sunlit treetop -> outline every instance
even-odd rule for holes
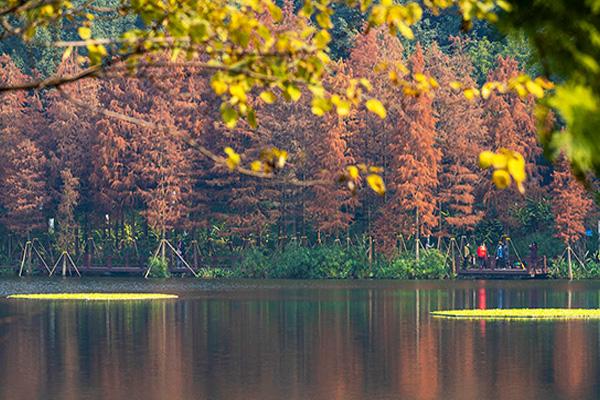
[[[39,27],[60,24],[66,38],[79,38],[50,44],[63,48],[65,58],[75,52],[81,55],[82,71],[71,75],[60,75],[6,87],[0,90],[35,89],[61,86],[79,79],[95,76],[110,77],[111,72],[134,69],[141,63],[153,63],[158,68],[171,62],[210,71],[212,89],[222,99],[221,114],[225,125],[233,129],[242,120],[252,128],[258,125],[253,99],[269,104],[282,98],[286,101],[295,102],[309,95],[313,114],[320,116],[332,112],[344,117],[355,107],[364,107],[381,118],[386,118],[386,105],[370,95],[371,83],[365,79],[350,79],[346,86],[333,92],[325,88],[324,79],[331,64],[330,49],[334,0],[306,0],[296,14],[286,12],[272,0],[133,0],[116,2],[114,7],[98,7],[91,1],[0,0],[1,39],[17,36],[25,40],[31,39]],[[420,20],[425,9],[434,13],[458,12],[462,17],[464,29],[469,29],[475,19],[483,19],[502,27],[528,30],[548,75],[567,80],[544,104],[557,109],[567,124],[567,130],[559,135],[545,133],[542,140],[550,147],[564,150],[579,170],[597,169],[595,157],[600,152],[582,149],[595,137],[600,117],[592,113],[598,106],[598,47],[598,25],[599,1],[579,1],[574,5],[569,1],[433,0],[398,2],[391,1],[343,0],[346,5],[357,8],[366,15],[367,29],[385,26],[391,34],[413,39],[412,27]],[[492,91],[512,92],[542,100],[553,86],[547,79],[519,76],[507,82],[488,82],[480,88],[464,86],[459,82],[452,83],[455,90],[462,90],[467,100],[489,96]],[[406,96],[434,95],[438,85],[434,78],[421,74],[412,74],[401,65],[395,65],[393,71],[381,64],[378,69],[389,77],[390,84],[399,86]],[[277,170],[283,150],[272,149],[244,168],[234,149],[227,148],[224,156],[212,155],[212,159],[221,162],[230,168],[258,174],[270,174]],[[135,16],[140,23],[118,37],[98,37],[94,35],[96,20],[120,16]],[[506,182],[505,172],[520,185],[525,172],[509,168],[495,173],[495,183]],[[366,181],[376,192],[383,193],[386,189],[377,173],[367,172]],[[559,58],[567,55],[577,62],[572,70]],[[153,55],[169,53],[170,62]],[[580,112],[591,118],[580,122]],[[288,1],[283,7],[293,7]]]

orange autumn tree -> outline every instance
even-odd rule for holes
[[[348,154],[345,138],[347,134],[344,121],[337,116],[330,116],[322,123],[323,129],[321,135],[314,135],[307,149],[311,162],[311,167],[314,171],[314,177],[325,181],[334,182],[342,174],[346,166],[352,164],[353,160]],[[342,231],[347,230],[352,219],[350,208],[355,202],[345,186],[335,185],[317,185],[311,189],[311,194],[307,200],[307,213],[312,225],[317,231],[320,237],[320,232],[338,235]]]
[[[40,103],[38,97],[24,92],[17,92],[0,96],[0,201],[4,210],[2,217],[2,221],[9,229],[23,237],[30,237],[32,232],[44,226],[44,213],[48,200],[48,189],[45,178],[47,161],[40,146],[35,141],[37,131],[40,127]],[[14,84],[25,81],[27,77],[15,66],[8,56],[0,56],[0,83]]]
[[[584,236],[585,232],[585,218],[589,214],[593,207],[593,202],[584,187],[573,177],[566,160],[561,158],[552,174],[552,205],[555,221],[556,236],[562,240],[566,246],[571,246]]]
[[[537,163],[542,151],[536,140],[535,125],[535,118],[533,114],[533,99],[529,97],[523,98],[513,93],[500,94],[494,91],[484,103],[485,112],[484,117],[489,132],[488,145],[492,144],[494,150],[504,148],[521,153],[525,159],[525,168],[528,174],[527,189],[530,196],[544,195],[540,190],[541,168]],[[519,196],[515,187],[511,187],[504,191],[497,191],[494,186],[489,180],[485,180],[479,189],[483,192],[482,199],[487,208],[488,215],[496,217],[501,221],[506,229],[518,227],[518,221],[513,216],[513,210],[523,206],[526,198]],[[521,73],[517,61],[509,57],[497,57],[497,67],[489,73],[488,80],[505,80],[516,77]]]
[[[77,239],[77,224],[75,216],[75,209],[78,204],[80,196],[79,191],[79,179],[73,175],[70,169],[66,168],[61,173],[62,186],[60,191],[59,202],[57,209],[57,218],[58,226],[57,245],[59,250],[69,252],[74,251],[74,246]]]
[[[480,102],[465,102],[463,94],[449,88],[450,83],[461,77],[467,85],[475,85],[472,78],[473,66],[468,55],[463,52],[460,39],[454,38],[455,51],[450,56],[443,53],[435,42],[427,52],[427,71],[441,83],[433,101],[434,111],[439,139],[437,145],[442,155],[439,171],[439,199],[440,231],[442,235],[447,236],[461,232],[473,231],[474,227],[483,218],[483,212],[477,209],[476,189],[482,180],[480,169],[476,161],[479,153],[483,150],[487,129],[483,120],[483,109]]]
[[[390,166],[393,161],[393,151],[390,144],[394,142],[394,133],[400,125],[405,113],[401,90],[390,84],[388,77],[383,73],[377,71],[379,67],[385,65],[390,67],[388,73],[401,77],[406,73],[397,65],[405,63],[403,46],[398,38],[381,29],[370,29],[357,35],[346,66],[351,77],[357,79],[365,76],[372,84],[371,95],[379,99],[386,105],[387,117],[383,120],[363,107],[356,110],[346,121],[346,125],[349,132],[348,143],[350,154],[356,163],[360,163],[382,167],[384,180],[389,182]],[[360,191],[358,195],[359,203],[356,219],[365,226],[365,232],[369,235],[373,234],[378,211],[383,202],[382,197],[370,191]],[[377,230],[381,233],[382,227],[378,225]]]
[[[432,96],[424,94],[417,97],[402,99],[405,109],[405,115],[394,132],[394,137],[389,146],[392,157],[387,177],[390,193],[385,204],[382,208],[382,214],[378,221],[378,236],[381,240],[381,250],[388,255],[392,255],[395,249],[397,233],[416,236],[416,257],[419,258],[420,236],[429,235],[438,224],[436,213],[438,178],[438,170],[440,159],[440,153],[436,146],[436,120],[433,114]],[[425,62],[421,46],[417,45],[415,51],[408,60],[413,74],[424,73]]]

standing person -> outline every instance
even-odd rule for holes
[[[467,242],[463,248],[463,264],[462,262],[463,269],[468,269],[471,259],[471,248],[469,243]]]
[[[504,257],[504,246],[501,240],[498,244],[496,251],[496,255],[495,259],[496,263],[496,267],[503,268],[505,268]]]
[[[504,257],[505,262],[508,268],[512,268],[514,266],[511,264],[510,255],[510,239],[508,236],[505,240],[503,251]]]
[[[530,244],[529,249],[530,253],[529,262],[529,268],[535,270],[537,264],[538,259],[537,261],[538,255],[537,257],[538,248],[537,244],[535,241]]]
[[[477,254],[479,266],[479,270],[483,269],[486,263],[487,253],[487,248],[484,242],[477,249]]]

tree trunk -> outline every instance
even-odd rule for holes
[[[417,207],[416,212],[416,223],[415,244],[415,252],[416,260],[419,260],[420,252],[420,236],[419,215],[419,211]]]

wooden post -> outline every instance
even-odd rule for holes
[[[33,266],[32,265],[32,249],[31,251],[32,246],[32,242],[30,241],[28,241],[29,246],[26,248],[28,248],[27,255],[27,273],[30,275],[32,275]]]
[[[24,249],[23,247],[23,252],[22,259],[20,265],[19,273],[19,277],[23,276],[22,275],[26,260],[27,254],[27,249],[30,242],[28,242],[30,241],[26,242]]]
[[[371,273],[372,269],[373,253],[373,240],[372,236],[369,236],[368,258],[369,266],[369,270]]]
[[[456,266],[455,247],[456,243],[455,242],[455,238],[451,238],[450,241],[451,250],[452,264],[452,271],[455,276],[456,273]]]
[[[192,244],[193,248],[193,262],[194,268],[198,269],[198,245],[196,240],[194,239],[191,244]]]
[[[62,255],[61,256],[63,261],[62,266],[62,276],[64,277],[66,276],[67,268],[67,264],[66,251],[63,251]]]
[[[568,245],[567,250],[568,268],[568,275],[569,281],[572,281],[573,280],[572,261],[572,253],[571,255],[572,250],[570,246],[571,245]]]

